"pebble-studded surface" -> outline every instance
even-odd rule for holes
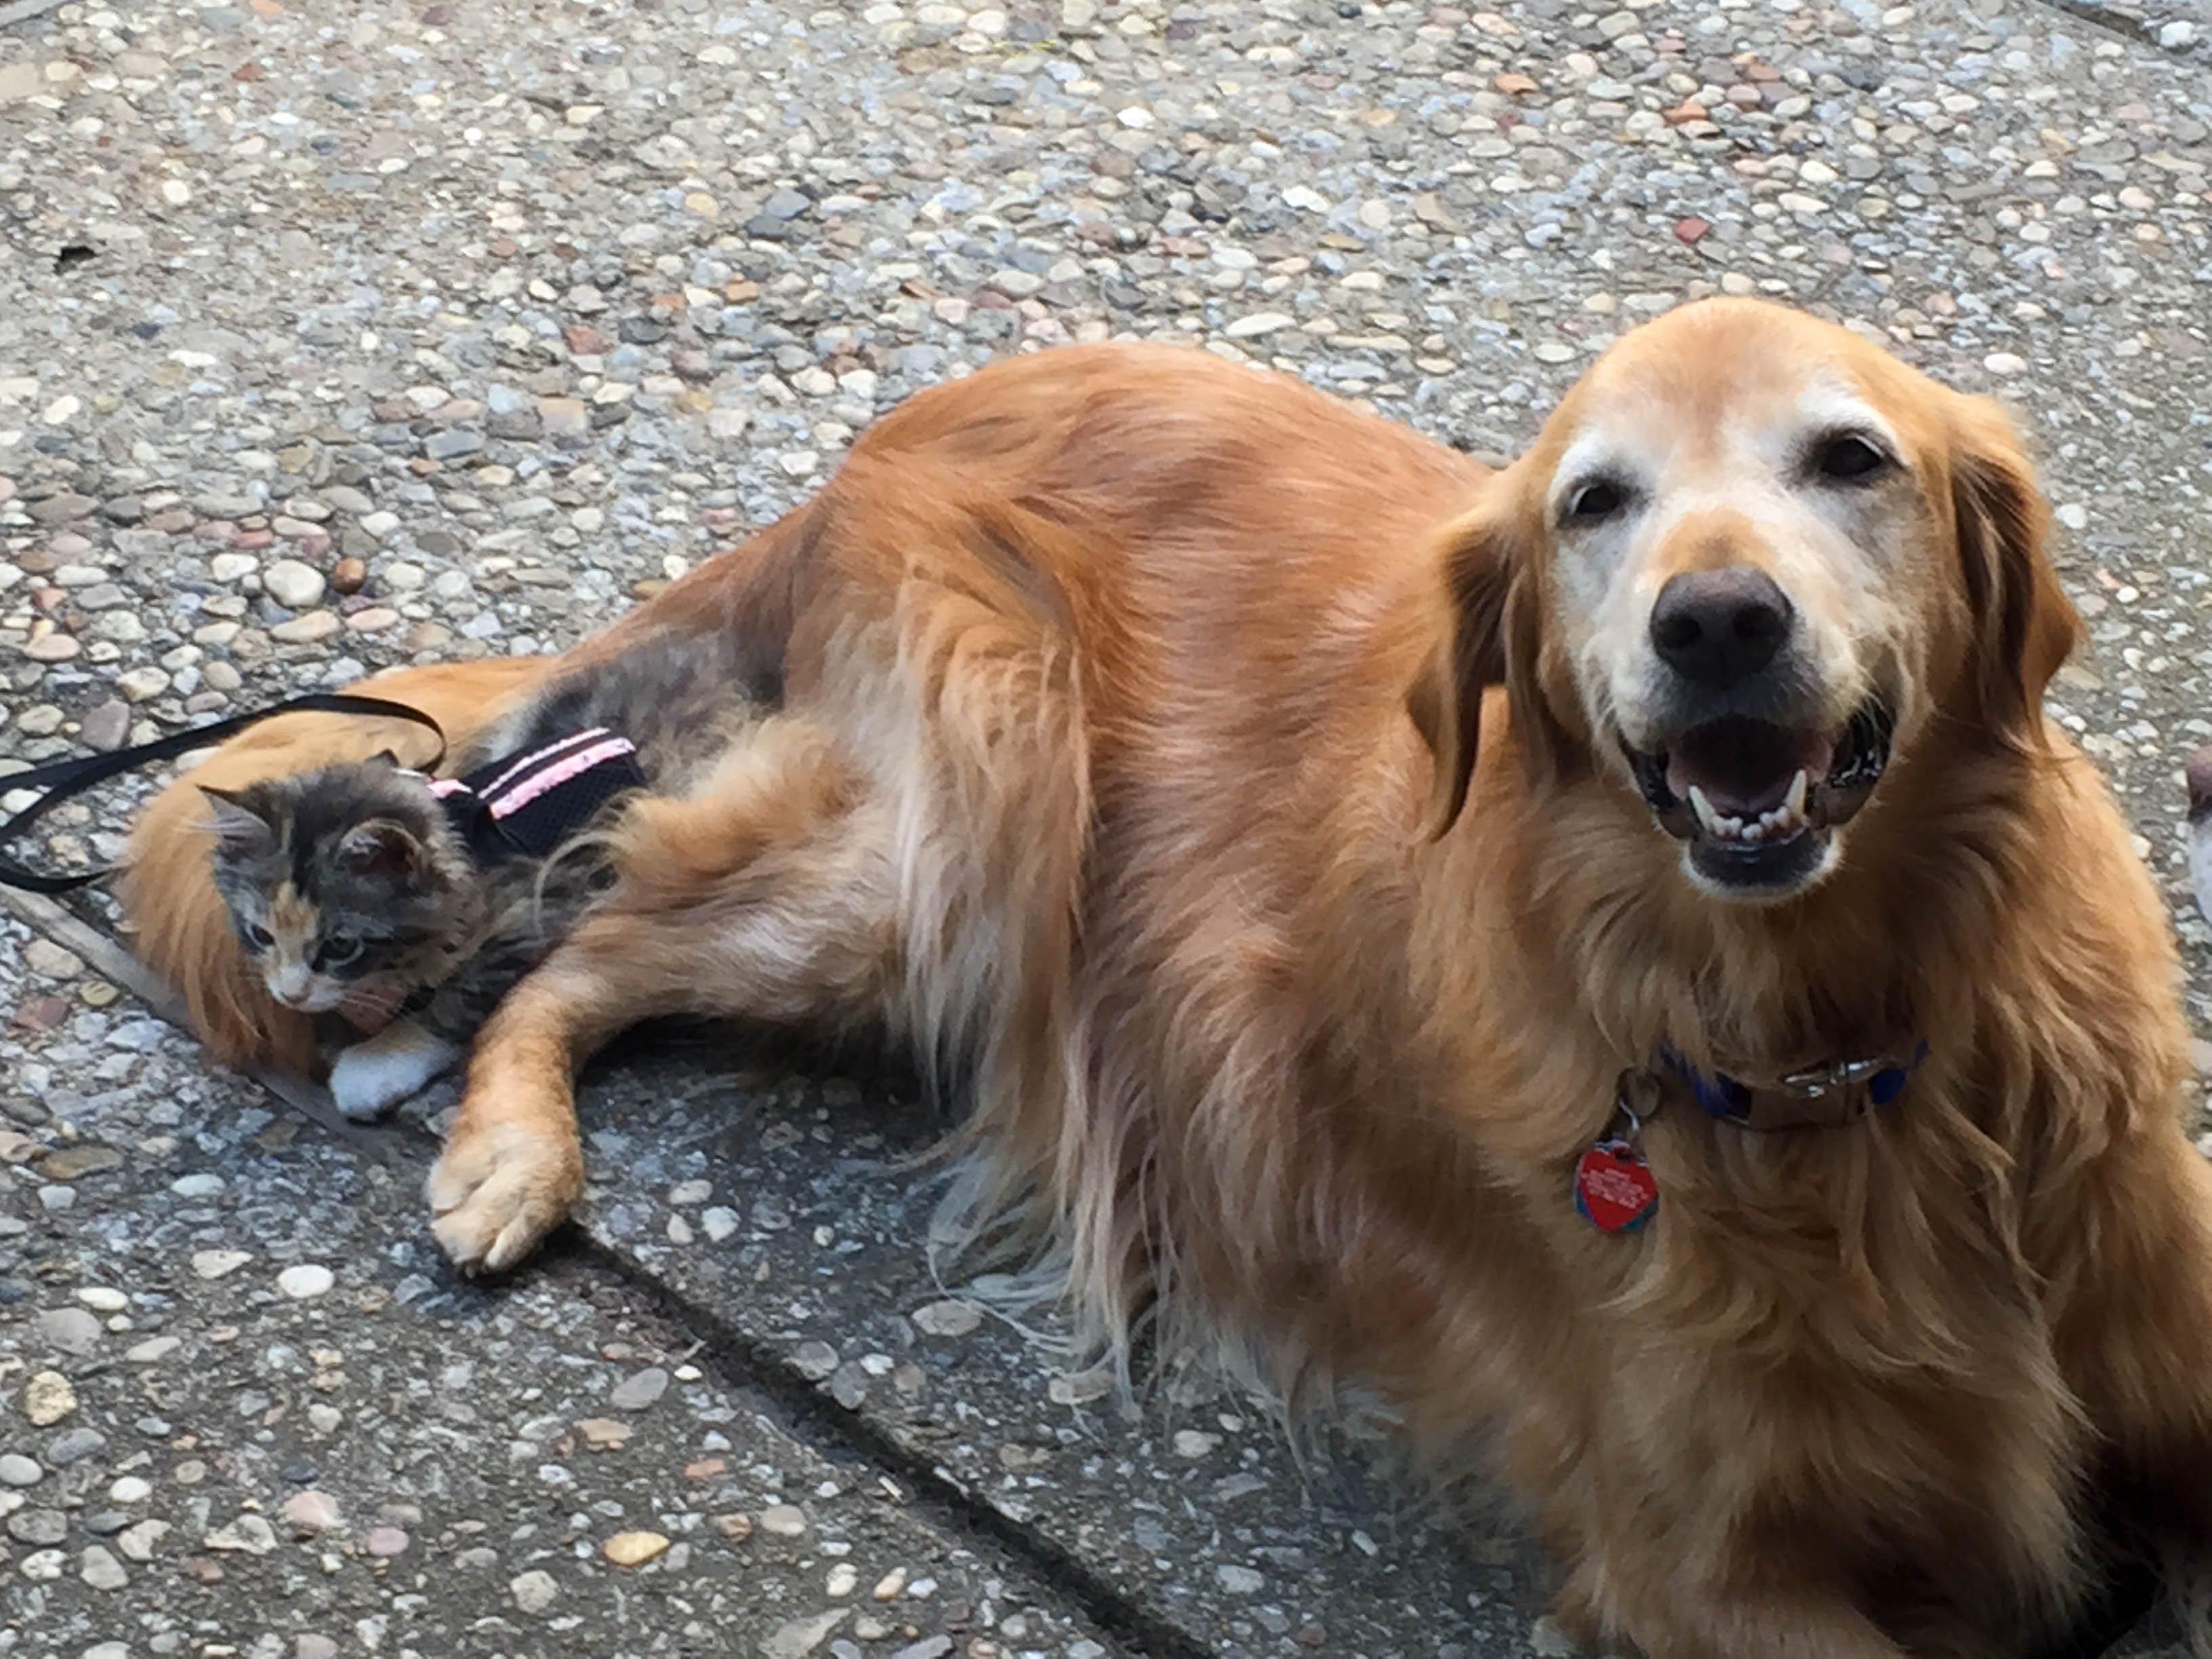
[[[659,1659],[676,1654],[1093,1659],[1123,1651],[1018,1557],[915,1502],[915,1482],[853,1456],[733,1374],[708,1342],[604,1266],[572,1260],[492,1290],[446,1274],[416,1214],[424,1141],[410,1158],[367,1157],[280,1114],[234,1079],[208,1076],[188,1040],[142,1013],[80,1013],[46,1052],[48,1095],[71,1130],[33,1156],[21,1132],[0,1128],[0,1162],[15,1189],[0,1231],[0,1654],[337,1659],[343,1655]],[[0,918],[0,964],[18,972],[21,930]]]
[[[0,38],[0,767],[113,746],[395,663],[558,647],[814,486],[878,409],[1009,350],[1125,334],[1177,337],[1291,371],[1476,450],[1510,452],[1595,350],[1638,319],[1704,292],[1765,293],[1827,311],[1954,383],[2007,396],[2040,435],[2067,580],[2093,631],[2053,702],[2119,783],[2189,940],[2200,1018],[2209,930],[2182,910],[2179,760],[2211,730],[2212,9],[2192,1],[1705,5],[1097,4],[414,3],[310,8],[253,0],[234,8],[64,6]],[[664,1284],[885,1438],[870,1455],[939,1461],[959,1486],[1090,1577],[1069,1607],[1121,1595],[1200,1652],[1547,1652],[1513,1545],[1303,1489],[1264,1423],[1219,1407],[1139,1425],[1105,1420],[994,1330],[932,1333],[941,1291],[911,1280],[925,1212],[896,1176],[816,1133],[823,1087],[652,1061],[598,1085],[595,1132],[630,1137],[599,1162],[592,1230],[627,1265],[419,1315],[401,1283],[437,1278],[404,1181],[319,1252],[295,1229],[330,1209],[355,1167],[313,1132],[266,1152],[206,1125],[269,1108],[190,1054],[65,951],[9,927],[1,957],[0,1437],[43,1471],[6,1517],[0,1653],[249,1652],[560,1652],[544,1634],[453,1637],[459,1616],[518,1620],[512,1584],[539,1548],[595,1575],[567,1607],[658,1608],[638,1630],[676,1640],[683,1623],[615,1574],[767,1571],[667,1518],[695,1512],[677,1454],[800,1469],[808,1453],[672,1422],[651,1481],[591,1492],[516,1546],[544,1494],[512,1471],[436,1502],[368,1476],[331,1496],[350,1531],[327,1578],[312,1547],[210,1554],[174,1438],[245,1445],[238,1394],[312,1403],[317,1346],[422,1397],[379,1406],[395,1468],[435,1458],[457,1401],[502,1443],[544,1415],[507,1396],[543,1386],[580,1422],[612,1343],[659,1356],[623,1300]],[[31,1374],[51,1369],[106,1413],[142,1384],[125,1350],[169,1331],[186,1344],[166,1438],[116,1422],[75,1476],[21,1420]],[[1077,1651],[1082,1612],[1038,1613],[1037,1641],[866,1613],[865,1582],[819,1652]],[[204,1630],[187,1558],[289,1596],[302,1623]],[[112,854],[129,790],[98,809],[65,808],[32,849],[56,864]],[[88,1525],[133,1478],[176,1533],[145,1563]],[[791,1557],[789,1620],[828,1613],[830,1559]],[[135,1322],[72,1357],[45,1336],[53,1313]],[[602,1549],[621,1528],[671,1538],[657,1563],[616,1570]],[[337,1290],[295,1302],[275,1281],[293,1261],[340,1269]],[[159,1632],[106,1580],[96,1547],[131,1586],[165,1585]],[[170,1193],[204,1133],[222,1195]],[[862,1579],[881,1555],[858,1496],[844,1534]],[[248,1278],[200,1279],[199,1249],[252,1250]],[[953,1548],[915,1535],[912,1571],[954,1583]],[[762,1265],[815,1287],[783,1303],[746,1288]],[[546,1461],[580,1473],[627,1467],[582,1443]],[[282,1535],[283,1467],[249,1491]],[[260,1375],[277,1346],[305,1367],[277,1392]],[[59,1513],[64,1540],[39,1544],[10,1523]],[[198,1226],[187,1252],[131,1245]],[[410,1541],[375,1559],[379,1526]]]

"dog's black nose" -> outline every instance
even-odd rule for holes
[[[1670,579],[1660,592],[1649,623],[1651,641],[1660,657],[1684,678],[1704,684],[1725,687],[1765,668],[1790,634],[1795,610],[1779,586],[1763,571],[1741,564],[1717,570],[1680,574]]]

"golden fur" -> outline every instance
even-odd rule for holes
[[[1664,1659],[2013,1656],[2083,1589],[2089,1480],[2142,1483],[2170,1559],[2193,1573],[2212,1553],[2212,1178],[2178,1124],[2187,1048],[2166,915],[2101,781],[2037,705],[2075,629],[2043,555],[2044,507],[2008,423],[1841,331],[1767,306],[1717,301],[1669,314],[1609,352],[1517,463],[1500,474],[1287,380],[1172,348],[1073,348],[1017,360],[914,399],[873,427],[814,500],[579,647],[571,665],[696,629],[732,629],[782,672],[786,697],[691,797],[643,804],[619,828],[621,884],[486,1027],[429,1199],[454,1260],[495,1270],[523,1256],[581,1190],[570,1079],[579,1060],[623,1025],[665,1012],[888,1025],[972,1089],[968,1230],[1010,1231],[1066,1266],[1073,1310],[1110,1346],[1150,1311],[1170,1343],[1221,1342],[1266,1356],[1287,1394],[1375,1384],[1439,1467],[1487,1436],[1556,1553],[1569,1626]],[[1809,571],[1808,627],[1836,629],[1835,672],[1881,679],[1901,708],[1895,758],[1823,879],[1770,904],[1726,902],[1687,878],[1607,736],[1619,630],[1566,590],[1552,491],[1564,452],[1606,426],[1695,473],[1704,528],[1637,544],[1638,581],[1726,556]],[[1669,1040],[1700,1063],[1758,1078],[1893,1041],[1905,1018],[1931,1048],[1902,1100],[1848,1127],[1759,1136],[1672,1106],[1644,1134],[1662,1209],[1640,1233],[1601,1235],[1574,1212],[1569,1172],[1608,1120],[1617,1075]],[[1881,580],[1844,580],[1868,547],[1747,495],[1741,444],[1840,386],[1887,427],[1905,466],[1880,520]],[[131,891],[149,960],[188,986],[224,1054],[244,1045],[235,966],[205,901],[175,914],[185,848],[158,837]],[[489,665],[388,679],[387,695],[512,691],[525,670]]]

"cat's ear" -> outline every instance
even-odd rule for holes
[[[200,790],[215,812],[210,827],[226,849],[248,854],[268,850],[276,842],[276,831],[271,821],[255,808],[247,792],[226,790],[202,784]]]
[[[420,867],[425,850],[404,824],[387,819],[374,819],[358,825],[348,831],[337,846],[337,859],[345,868],[358,874],[401,878],[412,875]]]
[[[374,765],[380,765],[395,769],[399,769],[399,760],[395,751],[386,749],[371,757],[368,763]]]

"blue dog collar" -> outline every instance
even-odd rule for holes
[[[1899,1099],[1929,1050],[1925,1039],[1917,1041],[1910,1057],[1900,1060],[1887,1057],[1833,1061],[1789,1073],[1771,1085],[1753,1085],[1722,1073],[1707,1074],[1688,1062],[1679,1051],[1662,1041],[1656,1050],[1656,1067],[1685,1086],[1708,1116],[1751,1128],[1832,1127]]]

